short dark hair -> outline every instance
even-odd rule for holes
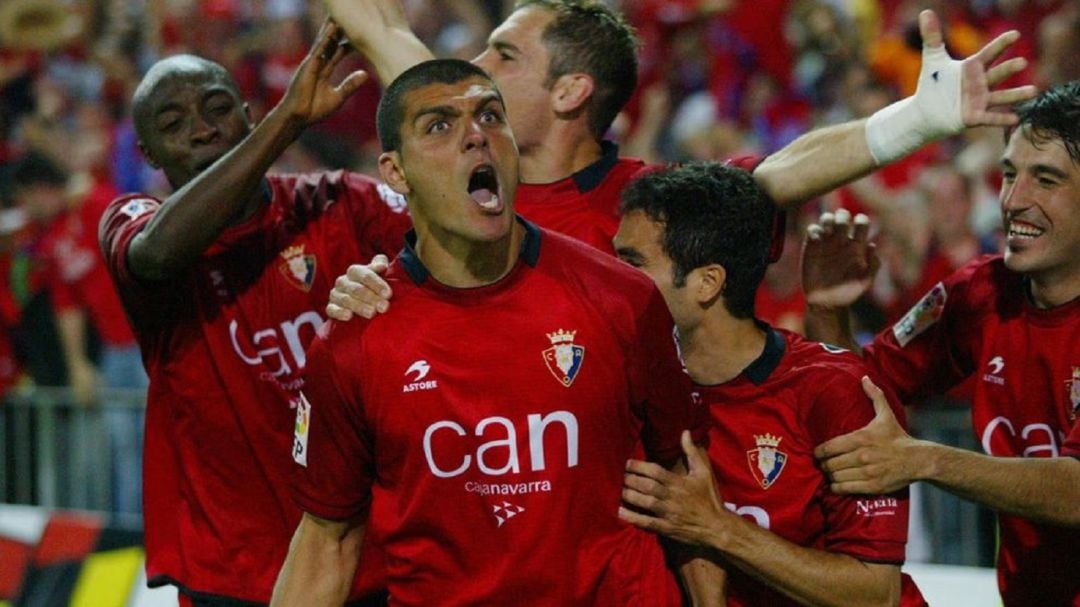
[[[629,184],[623,193],[621,207],[623,214],[641,210],[651,220],[663,225],[663,250],[673,261],[673,281],[676,287],[685,286],[687,274],[697,268],[714,263],[725,267],[726,281],[723,293],[726,308],[736,319],[753,317],[755,294],[767,268],[777,207],[747,171],[716,162],[697,162],[649,173]]]
[[[385,90],[378,105],[376,116],[377,131],[383,152],[399,151],[401,146],[401,126],[405,119],[404,97],[407,93],[424,86],[435,83],[454,84],[472,77],[479,77],[489,81],[494,89],[494,83],[484,70],[466,61],[455,59],[436,59],[423,62],[410,68],[397,77]]]
[[[40,152],[30,151],[12,166],[10,176],[12,187],[16,190],[37,185],[44,185],[56,187],[65,187],[68,180],[68,174],[59,164]]]
[[[1032,135],[1040,139],[1060,139],[1065,147],[1074,163],[1080,164],[1080,81],[1073,81],[1053,87],[1033,99],[1015,108],[1019,118],[1019,124],[1006,132],[1006,142],[1018,128],[1028,126]]]
[[[514,10],[537,7],[553,12],[555,16],[545,29],[541,37],[549,55],[549,67],[545,86],[550,88],[559,77],[573,73],[587,73],[594,79],[595,90],[587,109],[589,130],[597,140],[601,139],[616,117],[632,96],[637,84],[637,51],[639,44],[634,30],[620,13],[609,8],[598,0],[518,0]]]
[[[174,78],[196,74],[204,74],[222,83],[241,101],[240,89],[235,80],[225,67],[218,63],[198,56],[186,54],[178,54],[161,59],[151,66],[135,89],[132,99],[132,113],[134,126],[139,140],[146,141],[150,136],[150,103],[159,87]]]

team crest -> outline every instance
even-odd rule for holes
[[[1072,408],[1069,416],[1071,421],[1075,421],[1080,408],[1080,367],[1072,367],[1072,378],[1067,382],[1069,385],[1069,395]]]
[[[564,387],[570,387],[579,373],[585,352],[585,347],[573,343],[576,331],[565,331],[560,329],[553,333],[547,334],[552,346],[542,352],[543,359],[549,370]]]
[[[316,258],[314,254],[304,254],[304,243],[287,248],[279,254],[284,259],[278,266],[280,271],[293,286],[306,292],[310,291],[315,278]]]
[[[747,451],[748,463],[752,473],[763,489],[769,489],[775,482],[783,470],[787,460],[787,454],[777,449],[782,438],[767,433],[763,435],[754,435],[757,447]]]

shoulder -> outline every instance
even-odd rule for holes
[[[99,220],[98,229],[99,241],[103,244],[115,238],[125,227],[137,222],[141,225],[145,224],[149,219],[160,207],[162,202],[156,198],[143,194],[129,194],[115,199],[107,205]]]
[[[363,202],[379,202],[389,207],[396,212],[405,213],[405,199],[386,185],[372,177],[354,172],[341,170],[301,173],[285,173],[268,175],[267,179],[277,199],[282,194],[287,202],[299,203],[303,206],[328,206],[332,203],[341,200]]]
[[[801,382],[809,387],[817,385],[821,386],[838,381],[858,386],[861,377],[866,374],[866,366],[862,358],[851,351],[832,345],[810,340],[797,334],[781,329],[773,329],[785,337],[788,350],[787,354],[789,371],[799,377]]]
[[[578,279],[593,292],[599,293],[614,292],[629,295],[639,292],[646,294],[655,290],[653,283],[646,275],[618,259],[578,240],[544,228],[540,228],[542,236],[540,269],[554,270],[570,279]]]

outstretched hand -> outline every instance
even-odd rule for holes
[[[830,488],[835,494],[882,494],[896,491],[919,479],[917,472],[918,462],[910,448],[921,442],[908,435],[897,420],[883,392],[867,377],[862,377],[862,385],[865,393],[871,398],[875,412],[875,418],[864,427],[850,433],[833,438],[817,447],[814,454],[832,482]]]
[[[874,245],[870,240],[870,222],[866,215],[857,214],[853,222],[849,212],[843,208],[833,213],[823,213],[817,223],[808,226],[802,249],[802,278],[805,297],[808,305],[826,309],[840,309],[849,307],[869,289],[880,264]]]
[[[1020,37],[1019,31],[1011,30],[1001,34],[974,54],[963,60],[954,60],[947,54],[939,18],[933,11],[925,10],[919,14],[919,26],[923,44],[923,68],[920,75],[920,85],[924,79],[929,78],[935,82],[949,72],[958,69],[960,76],[960,112],[964,127],[983,126],[1007,126],[1017,124],[1018,118],[1008,106],[1033,98],[1038,92],[1035,86],[1029,85],[997,90],[992,88],[1028,67],[1024,57],[1011,58],[998,64],[994,64]]]
[[[348,45],[344,44],[340,28],[333,21],[327,20],[322,26],[312,47],[297,69],[279,106],[286,110],[303,128],[319,121],[338,110],[352,94],[356,92],[369,76],[362,70],[351,72],[337,85],[330,81],[334,71],[349,51]]]

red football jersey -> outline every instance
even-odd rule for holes
[[[827,480],[812,454],[816,446],[834,437],[861,428],[873,418],[873,409],[859,382],[866,373],[864,363],[852,353],[805,339],[788,331],[770,328],[763,353],[735,379],[720,385],[696,387],[711,416],[708,451],[727,508],[797,545],[849,555],[863,561],[900,564],[904,561],[909,507],[907,492],[874,496],[840,496],[829,491]],[[728,566],[728,605],[796,605],[793,601],[737,569]]]
[[[368,322],[329,323],[312,345],[293,452],[298,474],[296,497],[305,512],[338,521],[370,513],[367,526],[380,537],[393,605],[679,605],[679,593],[655,537],[617,520],[625,463],[641,442],[651,459],[670,464],[680,456],[679,433],[688,427],[701,430],[704,415],[691,404],[689,380],[680,366],[672,337],[672,320],[658,291],[643,274],[572,239],[525,224],[527,234],[518,263],[508,275],[493,285],[463,290],[449,288],[432,279],[410,248],[393,263],[387,276],[396,293],[391,311]]]
[[[1080,454],[1075,447],[1062,446],[1069,435],[1078,440],[1076,418],[1080,402],[1080,299],[1050,310],[1040,310],[1028,302],[1026,279],[1006,268],[1001,256],[989,256],[973,261],[936,286],[894,326],[880,334],[866,351],[867,361],[893,384],[904,401],[944,391],[974,374],[973,425],[984,451],[990,455],[1008,457],[1051,457]],[[1015,516],[999,514],[1000,538],[997,581],[1006,605],[1080,605],[1080,576],[1076,575],[1075,564],[1080,562],[1080,530],[1036,523]]]
[[[188,591],[266,603],[300,516],[287,486],[290,467],[288,456],[306,346],[323,322],[322,311],[334,280],[351,263],[369,259],[375,252],[394,253],[400,249],[409,222],[401,199],[366,177],[340,172],[268,177],[265,183],[267,202],[252,219],[226,230],[191,269],[161,283],[139,282],[126,264],[129,244],[160,208],[161,202],[140,195],[117,199],[104,214],[101,227],[102,248],[139,342],[150,379],[146,419],[144,500],[148,579],[151,586],[173,583]]]
[[[609,254],[615,254],[612,241],[619,227],[621,194],[629,182],[646,173],[663,168],[658,165],[648,165],[638,158],[619,158],[617,145],[609,141],[602,141],[603,155],[597,161],[567,178],[548,184],[519,183],[515,199],[515,210],[525,218],[543,227],[572,237]],[[764,157],[740,157],[727,161],[732,165],[752,172]]]

